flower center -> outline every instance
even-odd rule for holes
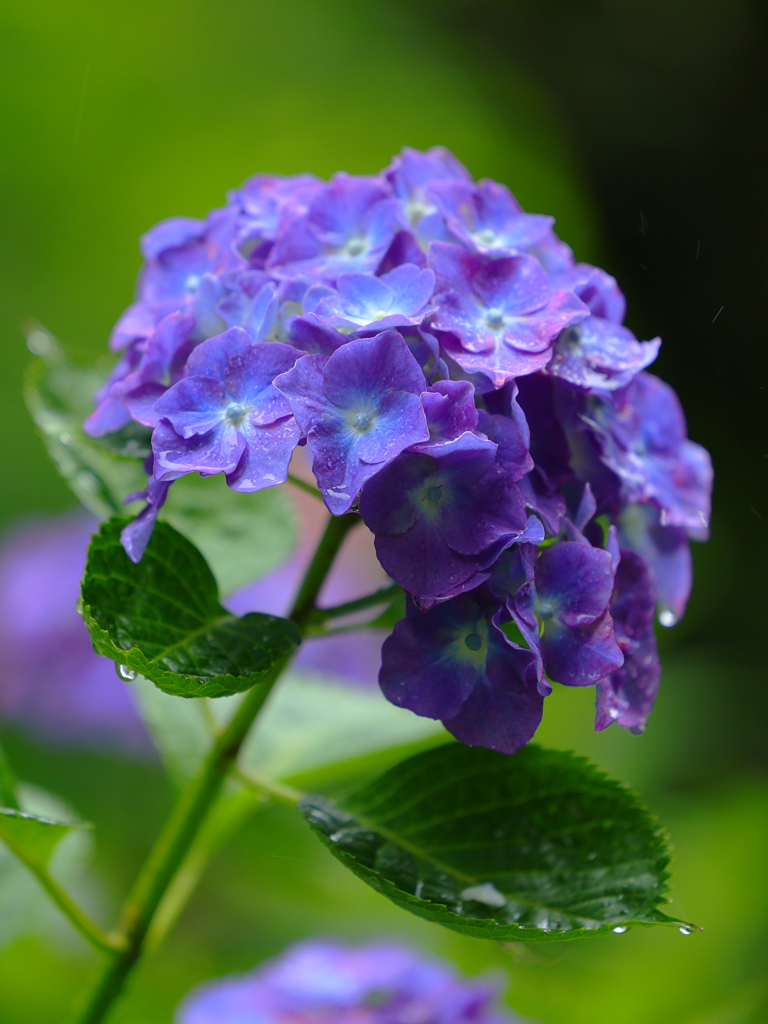
[[[554,614],[554,610],[552,606],[544,602],[539,608],[537,613],[539,618],[543,620],[548,620],[552,618]]]
[[[465,645],[469,650],[476,651],[480,649],[482,645],[482,639],[478,633],[474,632],[467,635],[464,640]]]
[[[489,309],[486,315],[486,322],[489,327],[494,330],[497,330],[504,326],[505,319],[503,312],[499,309],[495,308],[493,309]]]
[[[496,234],[490,229],[485,229],[476,234],[476,238],[482,245],[491,246],[496,242]]]
[[[358,256],[365,250],[365,241],[361,238],[357,237],[351,239],[346,246],[347,255],[353,257]]]
[[[188,294],[194,292],[200,283],[200,275],[194,274],[189,274],[185,280],[184,285],[185,290]]]
[[[239,402],[232,402],[227,407],[225,411],[225,420],[235,427],[239,427],[242,423],[246,415],[246,410]]]
[[[371,425],[371,417],[368,413],[362,412],[357,412],[353,418],[353,423],[355,427],[361,430],[365,430]]]
[[[426,500],[432,503],[438,503],[441,497],[441,492],[442,488],[439,486],[431,486],[427,489],[426,496]]]

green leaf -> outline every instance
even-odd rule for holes
[[[336,804],[322,797],[306,797],[300,805],[307,820],[336,857],[372,887],[413,913],[468,935],[506,941],[543,941],[603,933],[636,925],[671,924],[694,927],[666,916],[658,907],[665,901],[670,851],[666,835],[634,795],[577,755],[528,745],[512,757],[451,742],[408,759]]]
[[[92,439],[82,431],[82,422],[93,409],[93,394],[103,382],[104,371],[80,367],[68,362],[57,342],[49,335],[46,356],[33,359],[26,375],[24,397],[49,453],[61,474],[83,505],[100,519],[124,510],[123,499],[130,493],[142,489],[147,485],[141,459],[149,453],[149,431],[138,426],[103,439]]]
[[[296,542],[297,531],[293,507],[285,488],[269,488],[253,493],[237,493],[228,488],[223,475],[205,478],[193,473],[175,482],[171,489],[159,519],[167,521],[199,548],[214,573],[222,594],[226,594],[265,575],[289,556]]]
[[[82,612],[96,651],[148,678],[167,693],[187,697],[214,697],[241,692],[261,681],[276,662],[287,657],[301,641],[299,630],[292,621],[254,612],[240,618],[228,612],[219,603],[216,582],[202,554],[168,523],[158,522],[141,562],[137,566],[127,557],[120,543],[120,532],[129,520],[115,518],[104,524],[91,542],[82,589]]]
[[[10,850],[26,863],[32,862],[45,869],[60,840],[74,828],[88,826],[67,824],[45,817],[10,808],[0,808],[0,838]]]

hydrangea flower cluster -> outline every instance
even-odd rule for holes
[[[460,977],[448,965],[425,958],[409,948],[389,943],[375,942],[355,949],[330,940],[308,940],[295,945],[274,961],[252,973],[205,984],[191,994],[180,1007],[176,1024],[359,1024],[493,1024],[515,1024],[519,1019],[496,1006],[496,987],[486,982],[472,982]]]
[[[309,175],[255,175],[204,220],[173,217],[145,234],[137,301],[119,318],[110,343],[120,357],[85,426],[96,437],[135,422],[153,431],[145,509],[123,534],[127,553],[139,560],[170,484],[185,473],[223,474],[234,491],[252,491],[284,482],[295,445],[308,445],[319,490],[334,516],[357,510],[373,534],[381,566],[407,593],[407,614],[384,644],[380,682],[390,701],[441,721],[461,740],[511,754],[534,735],[551,682],[597,688],[597,729],[614,722],[642,732],[658,689],[660,670],[653,630],[656,609],[664,626],[683,615],[691,584],[689,539],[707,537],[712,473],[707,451],[689,440],[675,391],[647,371],[661,340],[639,341],[623,323],[626,302],[613,276],[576,259],[553,231],[553,218],[525,213],[508,188],[488,180],[476,182],[454,156],[438,146],[424,153],[406,149],[377,175],[355,177],[339,171],[328,183]]]

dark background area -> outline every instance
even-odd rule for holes
[[[665,341],[653,370],[677,388],[693,437],[712,452],[716,476],[712,540],[694,547],[696,581],[686,620],[661,636],[664,671],[661,694],[646,736],[591,732],[592,693],[559,690],[549,699],[540,742],[578,750],[638,789],[668,827],[676,845],[674,911],[707,927],[690,938],[657,928],[530,951],[461,939],[400,912],[343,871],[284,810],[270,809],[247,824],[216,861],[169,942],[143,966],[114,1024],[169,1024],[177,999],[203,978],[245,969],[302,935],[324,932],[363,938],[387,934],[429,947],[473,971],[500,969],[511,977],[510,1002],[522,1015],[547,1024],[760,1024],[768,1019],[768,745],[767,615],[768,441],[766,345],[762,320],[767,288],[768,27],[764,5],[736,0],[514,0],[392,0],[365,6],[342,0],[118,0],[107,7],[92,1],[0,0],[0,416],[1,522],[69,508],[73,499],[49,462],[22,403],[23,323],[38,318],[81,361],[104,360],[108,330],[128,301],[139,262],[136,239],[151,223],[171,214],[201,215],[253,171],[370,173],[403,146],[448,145],[475,175],[504,181],[531,212],[553,213],[578,258],[598,263],[617,277],[629,300],[628,324],[642,339],[660,335]],[[2,737],[23,779],[59,794],[97,826],[95,850],[105,918],[126,888],[171,798],[158,768],[89,751],[54,748],[6,725]],[[82,982],[90,957],[68,933],[22,935],[0,950],[0,1022],[49,1024]]]

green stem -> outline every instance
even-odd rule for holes
[[[225,778],[234,765],[247,734],[289,659],[289,654],[275,663],[264,681],[249,691],[231,720],[216,739],[197,775],[183,792],[150,853],[124,906],[118,934],[124,945],[121,952],[114,954],[106,965],[87,1001],[73,1019],[76,1024],[99,1024],[123,988],[128,975],[142,955],[148,931],[165,894],[183,863],[220,790]],[[348,531],[360,521],[358,515],[348,514],[331,518],[302,584],[290,617],[301,629],[311,615],[318,593]]]
[[[9,761],[2,747],[0,747],[0,806],[16,810],[20,809],[16,791],[17,791],[17,779]]]
[[[11,837],[4,835],[3,842],[37,879],[52,900],[76,929],[92,944],[99,949],[113,953],[123,948],[120,938],[109,936],[78,907],[69,896],[37,860],[29,856],[23,845],[15,843]]]
[[[287,478],[288,481],[311,495],[321,501],[324,499],[319,489],[315,488],[314,486],[290,473],[288,473]]]
[[[331,619],[341,617],[374,606],[386,603],[398,595],[402,588],[397,584],[392,584],[364,597],[329,608],[316,608],[311,617],[311,624],[322,623]]]
[[[237,768],[235,772],[237,778],[251,791],[260,794],[267,794],[282,803],[294,807],[306,794],[294,787],[280,781],[249,774]]]

